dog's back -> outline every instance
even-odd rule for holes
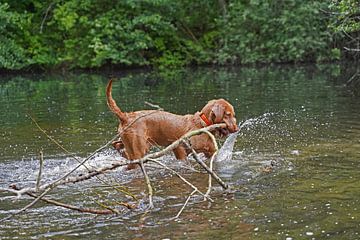
[[[118,148],[122,147],[125,148],[125,157],[129,159],[140,159],[149,151],[150,147],[154,145],[167,146],[180,138],[189,131],[202,128],[205,125],[200,115],[206,115],[207,120],[205,124],[226,123],[228,131],[225,133],[237,131],[235,115],[232,105],[223,99],[213,100],[208,102],[203,109],[202,112],[198,112],[193,115],[179,115],[168,112],[156,110],[145,110],[133,112],[122,112],[111,95],[112,85],[112,80],[110,80],[106,89],[107,103],[111,111],[116,114],[120,121],[118,130],[121,138],[122,139],[113,143],[114,147]],[[213,142],[207,134],[201,134],[190,139],[191,146],[198,152],[202,152],[209,157],[215,152],[215,148]],[[177,159],[185,159],[190,150],[182,144],[173,150]],[[136,167],[129,164],[128,169]]]

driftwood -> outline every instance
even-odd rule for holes
[[[46,198],[47,194],[58,186],[85,181],[95,177],[103,183],[116,189],[115,187],[105,181],[97,177],[100,175],[104,175],[122,166],[126,166],[130,163],[139,165],[142,171],[148,190],[148,195],[149,203],[148,210],[154,207],[153,200],[153,190],[149,176],[146,170],[146,163],[151,162],[168,171],[174,174],[179,178],[187,185],[193,189],[187,198],[183,206],[175,217],[178,218],[185,208],[192,196],[197,193],[204,197],[204,199],[213,202],[209,195],[211,190],[212,178],[224,189],[228,189],[228,185],[212,170],[212,163],[217,152],[218,148],[215,138],[210,131],[227,126],[224,124],[216,124],[200,129],[195,130],[187,133],[182,137],[160,151],[149,154],[140,159],[128,161],[130,160],[117,161],[108,166],[106,166],[92,170],[89,169],[84,165],[87,161],[95,156],[95,154],[108,147],[119,135],[115,136],[103,146],[99,148],[82,160],[72,154],[58,142],[46,133],[39,125],[31,115],[30,117],[35,124],[47,137],[64,151],[72,156],[78,163],[78,165],[58,179],[50,183],[41,184],[41,175],[43,163],[43,152],[40,153],[40,167],[35,187],[28,187],[20,189],[14,184],[7,189],[0,189],[0,191],[6,191],[16,195],[18,199],[24,195],[27,195],[35,199],[27,205],[16,212],[0,220],[4,221],[16,215],[24,212],[36,204],[39,200],[50,204],[85,213],[100,214],[118,214],[121,212],[103,204],[99,204],[102,209],[87,208],[83,208]],[[206,193],[201,192],[197,187],[176,171],[163,163],[156,159],[168,153],[180,144],[185,144],[188,148],[192,150],[195,160],[209,175],[209,185]],[[211,158],[209,167],[198,157],[196,153],[187,142],[188,139],[198,134],[208,134],[214,142],[216,148],[216,152]],[[73,176],[75,171],[82,166],[85,166],[88,172],[79,176]],[[129,209],[136,207],[131,203],[119,203]],[[120,191],[133,197],[131,194],[123,190]],[[132,124],[139,119],[135,119]],[[156,105],[151,105],[157,107]]]

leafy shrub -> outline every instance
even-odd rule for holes
[[[237,63],[268,62],[288,62],[313,61],[332,58],[332,55],[328,47],[331,40],[331,35],[327,30],[327,20],[319,9],[326,9],[327,5],[325,1],[318,1],[288,0],[276,1],[266,0],[262,1],[256,0],[243,0],[230,3],[228,16],[219,23],[223,25],[223,37],[221,40],[223,45],[219,52],[218,62],[222,63],[226,62]]]
[[[24,19],[21,15],[14,12],[9,11],[9,5],[6,3],[0,3],[0,68],[13,69],[19,69],[28,65],[30,62],[27,58],[26,53],[23,47],[20,43],[19,38],[20,32],[24,23]]]
[[[33,0],[15,1],[5,0],[0,5],[0,68],[19,69],[32,65],[48,68],[76,68],[99,67],[109,64],[125,66],[154,66],[163,69],[187,65],[212,64],[239,64],[254,63],[320,61],[340,58],[342,51],[341,44],[348,35],[358,40],[351,43],[353,47],[360,42],[358,17],[359,11],[357,0],[322,1],[298,0],[281,0],[277,1],[265,0],[184,0],[180,1],[166,0],[123,0],[119,1],[105,0]],[[342,34],[344,28],[346,34]]]

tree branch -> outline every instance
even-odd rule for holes
[[[154,208],[153,201],[152,196],[153,198],[153,188],[152,188],[150,180],[147,173],[143,162],[141,160],[140,165],[140,166],[144,176],[146,184],[147,184],[148,191],[149,203],[149,209],[150,209]]]
[[[144,164],[149,161],[153,162],[172,172],[188,185],[192,187],[194,191],[200,194],[213,203],[213,201],[210,197],[203,193],[191,183],[174,170],[168,167],[162,163],[154,159],[164,155],[175,148],[185,140],[197,134],[207,133],[210,137],[214,138],[212,134],[209,131],[219,127],[225,127],[225,124],[216,124],[204,128],[195,130],[187,133],[161,151],[149,154],[138,160],[124,161],[119,161],[114,163],[110,166],[99,168],[77,177],[68,177],[73,173],[96,153],[108,146],[113,140],[110,141],[105,145],[99,148],[82,161],[74,168],[53,182],[33,188],[19,189],[15,191],[16,188],[9,190],[19,196],[24,193],[35,198],[33,201],[21,209],[5,218],[1,219],[0,222],[4,221],[12,217],[25,211],[34,205],[40,200],[56,205],[79,211],[94,213],[105,214],[116,213],[116,210],[112,209],[102,210],[97,210],[85,208],[81,208],[71,205],[69,205],[52,200],[44,198],[45,195],[58,186],[70,183],[74,183],[90,179],[95,176],[102,174],[115,169],[121,166],[124,166],[130,164],[140,164],[143,171],[145,180],[147,184],[149,193],[149,203],[151,208],[153,205],[152,198],[153,192],[150,181],[145,169]],[[227,185],[210,169],[202,161],[198,159],[198,163],[213,177],[218,181],[221,186],[226,189]],[[36,190],[42,191],[40,195],[35,195]],[[40,129],[42,128],[33,120]],[[186,205],[189,200],[186,201],[185,207]],[[43,132],[48,136],[45,131]]]

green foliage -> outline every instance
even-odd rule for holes
[[[332,17],[329,26],[333,32],[337,34],[338,38],[340,41],[340,45],[342,45],[349,50],[355,52],[355,57],[360,48],[360,1],[356,0],[337,0],[339,1],[334,1],[330,4],[330,8]]]
[[[24,49],[19,38],[22,34],[21,35],[21,31],[26,20],[26,16],[25,13],[22,17],[19,13],[9,11],[9,5],[6,3],[0,3],[0,68],[13,69],[19,69],[25,66],[31,62],[28,60]]]
[[[337,24],[342,19],[340,15],[327,16],[324,12],[332,10],[346,14],[356,14],[356,0],[331,1],[289,0],[274,1],[244,0],[229,1],[219,0],[178,1],[168,0],[124,0],[120,1],[104,0],[26,0],[18,2],[8,0],[0,4],[0,68],[19,69],[32,65],[48,68],[76,68],[99,67],[109,64],[124,66],[154,66],[164,69],[185,65],[269,62],[293,62],[338,59],[342,52],[334,45],[333,35],[346,26],[347,31],[351,33],[358,31],[358,22],[343,21],[342,25]],[[343,39],[338,37],[337,42]]]
[[[313,61],[331,58],[332,56],[331,51],[328,47],[331,40],[331,35],[327,30],[327,21],[319,10],[327,7],[326,2],[322,1],[311,1],[293,0],[273,1],[269,0],[261,1],[252,0],[248,1],[235,1],[229,5],[229,13],[227,18],[222,21],[223,27],[222,42],[223,46],[220,50],[219,63],[224,61],[245,63],[260,62],[286,62]]]
[[[347,33],[359,32],[360,30],[360,2],[357,0],[341,0],[337,1],[332,1],[329,7],[333,12],[334,10],[333,14],[336,16],[333,20],[332,25],[337,32],[345,31]]]
[[[209,16],[201,20],[189,13],[194,9],[184,8],[192,2],[187,0],[177,4],[172,1],[134,1],[130,0],[115,2],[111,1],[71,0],[66,2],[60,1],[55,2],[50,9],[48,18],[45,22],[43,34],[35,32],[30,40],[32,48],[31,52],[36,62],[41,64],[58,65],[73,67],[98,67],[108,63],[129,66],[142,66],[153,65],[165,67],[184,65],[196,62],[205,61],[205,52],[200,44],[196,44],[197,38],[202,36],[193,33],[191,29],[200,27],[204,28],[208,24]],[[35,13],[44,12],[49,3],[37,3]],[[44,17],[37,16],[38,23]],[[207,4],[207,0],[200,3]],[[198,3],[194,5],[202,5]]]

